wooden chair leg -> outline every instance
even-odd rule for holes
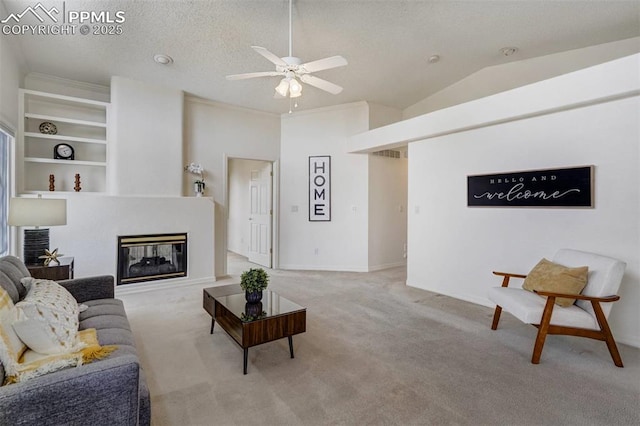
[[[496,330],[498,325],[502,310],[502,308],[498,305],[497,304],[494,313],[493,320],[491,328],[492,330]],[[510,276],[507,275],[503,277],[503,281],[502,282],[501,287],[508,287],[510,279]]]
[[[492,330],[496,330],[498,325],[499,320],[501,315],[502,308],[499,306],[497,304],[494,313],[493,320],[491,328]]]
[[[596,301],[591,301],[594,311],[602,332],[605,338],[606,343],[613,361],[616,366],[622,368],[623,364],[616,344],[611,331],[608,325],[608,323],[599,303]]]
[[[548,296],[546,303],[538,330],[531,361],[534,364],[539,364],[540,359],[546,338],[549,327],[555,301],[555,297]]]

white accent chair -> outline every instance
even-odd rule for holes
[[[536,293],[521,289],[508,287],[510,278],[526,278],[526,275],[498,272],[492,273],[503,277],[502,287],[490,288],[488,298],[496,304],[491,330],[496,330],[503,309],[525,323],[534,325],[538,330],[532,357],[532,364],[538,365],[547,334],[571,335],[605,341],[616,366],[623,367],[622,361],[607,321],[612,306],[609,302],[617,301],[620,297],[616,295],[622,280],[626,264],[619,260],[591,253],[568,249],[560,249],[553,258],[552,262],[569,267],[589,266],[587,285],[580,295],[570,295],[538,291]],[[577,299],[575,303],[568,307],[555,306],[555,297],[568,297]]]

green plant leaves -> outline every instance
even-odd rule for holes
[[[261,268],[252,268],[241,274],[241,281],[240,285],[242,289],[249,292],[260,291],[266,289],[269,281],[269,277],[265,271]]]

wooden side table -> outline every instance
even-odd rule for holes
[[[74,276],[74,257],[63,257],[59,259],[61,265],[57,266],[31,265],[26,265],[32,277],[36,278],[54,280],[54,281],[61,280],[72,279]]]

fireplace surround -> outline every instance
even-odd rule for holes
[[[163,234],[119,236],[118,241],[117,285],[122,285],[149,281],[183,277],[187,276],[187,233],[176,233],[174,234]]]

